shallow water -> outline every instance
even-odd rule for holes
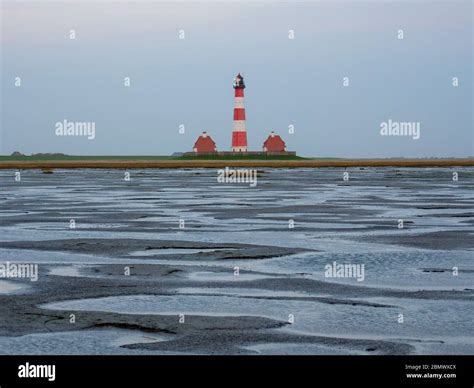
[[[39,282],[55,278],[116,279],[120,276],[99,272],[92,274],[86,270],[106,264],[141,264],[179,266],[188,271],[170,279],[155,278],[160,285],[174,281],[168,292],[176,295],[125,295],[75,300],[72,294],[70,300],[42,304],[43,309],[88,310],[138,314],[229,316],[254,316],[286,321],[289,314],[295,314],[295,324],[278,330],[336,337],[371,338],[412,344],[421,353],[474,354],[472,319],[474,312],[472,293],[474,286],[474,170],[470,168],[399,168],[329,169],[263,169],[256,188],[247,185],[217,184],[216,170],[131,170],[131,182],[123,181],[123,170],[55,170],[52,175],[33,170],[22,171],[22,182],[14,182],[14,171],[0,170],[0,241],[6,242],[66,239],[112,239],[117,242],[130,239],[200,243],[201,247],[160,249],[143,247],[118,254],[105,251],[93,253],[40,250],[34,247],[19,249],[0,245],[0,261],[38,263],[41,271]],[[42,334],[32,334],[32,340],[12,349],[28,353],[67,352],[70,346],[85,341],[80,331],[43,334],[58,341],[45,346]],[[273,247],[297,248],[303,251],[261,258],[237,257],[216,260],[214,254],[239,251],[234,247],[205,247],[211,243],[224,245],[239,244]],[[305,344],[282,345],[270,343],[244,347],[259,353],[345,354],[358,351]],[[118,332],[110,328],[111,337],[93,334],[94,353],[128,353]],[[364,265],[364,280],[360,283],[354,278],[327,278],[324,266],[334,263]],[[0,278],[0,294],[9,298],[35,293],[35,283],[25,290]],[[387,304],[393,308],[302,300],[306,297],[331,297],[335,299]],[[386,290],[439,292],[428,298],[384,297]],[[291,289],[299,280],[318,280],[318,289]],[[329,286],[333,284],[353,286],[350,297]],[[15,339],[0,336],[0,352],[5,351]],[[444,246],[434,246],[438,237],[430,237],[428,233],[438,233]],[[92,346],[76,347],[78,353],[92,352]],[[417,246],[403,243],[411,236],[416,236]],[[459,182],[452,182],[452,171],[459,172]],[[399,312],[406,316],[403,324],[396,322]],[[347,183],[341,178],[344,171],[351,172]],[[398,229],[398,219],[404,219],[404,229]],[[234,266],[239,266],[240,276],[233,276]],[[443,291],[459,291],[453,298]],[[70,228],[70,219],[75,219],[75,229]],[[294,220],[294,228],[289,227],[289,219]]]

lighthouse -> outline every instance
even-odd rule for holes
[[[242,76],[239,72],[234,80],[233,87],[235,91],[234,110],[233,122],[232,141],[232,152],[247,152],[247,135],[246,130],[244,100],[244,94],[245,84]]]

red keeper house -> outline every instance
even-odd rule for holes
[[[215,143],[209,135],[205,132],[203,132],[199,137],[195,143],[193,147],[193,151],[196,153],[210,153],[217,152],[217,148]]]
[[[285,152],[286,150],[286,145],[279,135],[277,135],[272,131],[268,138],[267,138],[263,144],[263,151],[266,152]]]

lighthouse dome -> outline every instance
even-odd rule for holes
[[[241,89],[245,88],[245,85],[243,77],[239,72],[234,79],[233,87],[235,88],[239,88]]]

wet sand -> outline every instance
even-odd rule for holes
[[[39,280],[0,279],[8,284],[8,293],[0,292],[0,354],[444,354],[474,354],[472,318],[474,312],[473,215],[474,170],[458,169],[460,181],[453,183],[450,169],[386,169],[352,169],[350,182],[342,181],[342,170],[262,170],[257,189],[236,185],[216,185],[214,170],[171,171],[138,170],[127,183],[120,173],[87,170],[61,171],[46,175],[38,171],[25,171],[20,182],[14,182],[13,171],[3,171],[0,210],[0,261],[35,263],[39,265]],[[324,272],[325,265],[334,261],[365,264],[365,280],[326,278]],[[403,230],[396,228],[399,217],[406,221]],[[288,228],[288,219],[295,219],[295,228]],[[452,267],[459,267],[459,276],[452,276]],[[184,230],[179,228],[179,218],[186,221]],[[75,230],[68,227],[72,217],[76,223]],[[404,323],[397,322],[400,312],[404,315]],[[70,314],[75,314],[75,323],[70,323]]]

